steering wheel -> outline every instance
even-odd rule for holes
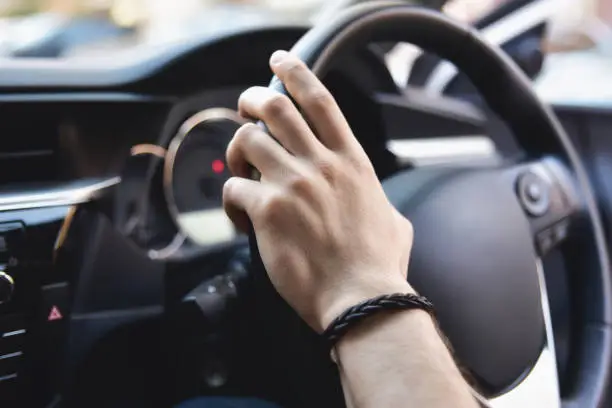
[[[611,360],[610,264],[599,210],[584,166],[574,146],[551,109],[536,96],[528,79],[508,56],[487,42],[476,32],[437,13],[385,1],[355,7],[311,29],[292,49],[317,75],[322,76],[342,55],[370,42],[408,42],[449,60],[468,75],[491,108],[507,123],[526,155],[497,168],[479,169],[454,167],[406,170],[382,182],[389,199],[414,224],[415,240],[408,277],[415,288],[434,302],[442,332],[448,337],[458,361],[493,406],[598,407],[603,404],[608,382]],[[571,378],[560,390],[549,304],[541,258],[560,243],[572,274],[567,277],[572,293],[566,301],[572,316]],[[287,335],[277,342],[281,354],[292,348],[296,371],[316,373],[311,352],[319,353],[325,362],[316,367],[328,370],[333,365],[321,346],[306,348],[293,344]],[[263,290],[273,291],[266,277],[255,239],[250,236],[253,274]],[[314,394],[319,392],[317,379],[328,377],[313,375],[308,385]],[[273,78],[270,88],[288,94],[278,79]],[[295,328],[293,336],[309,336],[303,328]],[[281,300],[269,301],[268,307],[279,307]],[[288,310],[286,322],[295,317]],[[317,342],[312,335],[308,342]]]

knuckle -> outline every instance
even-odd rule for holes
[[[245,104],[249,105],[254,101],[256,100],[258,96],[265,87],[259,86],[252,86],[242,91],[238,98],[239,105],[241,104]]]
[[[324,111],[332,107],[335,102],[331,94],[326,89],[322,87],[316,87],[312,89],[307,92],[304,99],[306,104],[312,109],[316,109],[322,111]]]
[[[223,201],[231,201],[235,198],[236,194],[237,184],[237,179],[233,177],[231,177],[223,184],[222,195]]]
[[[232,139],[228,145],[228,146],[225,153],[225,157],[228,164],[232,162],[233,159],[236,155],[236,147],[235,140],[233,137]]]
[[[263,222],[274,223],[282,218],[287,213],[290,202],[289,197],[279,191],[279,192],[272,193],[266,198],[261,200],[258,210],[259,217]]]
[[[330,157],[324,157],[326,158],[321,158],[315,161],[314,165],[315,165],[316,169],[323,177],[326,180],[332,185],[338,177],[338,163]]]
[[[253,101],[257,92],[256,87],[250,87],[242,92],[238,98],[237,104],[238,110],[242,116],[249,117],[253,116],[252,107],[253,109]]]
[[[395,211],[399,221],[398,225],[400,226],[399,230],[403,237],[407,238],[411,242],[414,236],[414,227],[410,220],[408,219],[402,214],[396,210]]]
[[[223,184],[222,195],[224,201],[227,200],[231,200],[231,198],[234,192],[234,188],[232,178],[230,178]]]
[[[238,98],[238,106],[240,106],[244,105],[247,99],[250,92],[251,94],[253,86],[243,91],[241,93]]]
[[[233,175],[244,177],[249,177],[248,173],[249,169],[248,159],[249,151],[256,147],[259,139],[256,132],[260,132],[259,127],[251,122],[240,127],[235,133],[226,150],[226,160],[230,170]]]
[[[279,93],[269,97],[263,104],[262,109],[263,116],[268,117],[273,117],[283,115],[291,105],[291,102],[287,96],[286,96]]]
[[[238,145],[235,140],[232,140],[228,146],[226,152],[225,157],[226,155],[226,161],[230,170],[232,174],[236,175],[240,173],[240,170],[243,164],[243,156],[240,151],[240,147]]]
[[[314,188],[314,185],[308,177],[304,175],[295,175],[289,179],[288,183],[288,188],[293,194],[310,196]]]
[[[369,158],[359,145],[359,150],[355,151],[347,157],[347,161],[349,165],[352,169],[352,171],[363,176],[375,175],[374,169]]]
[[[285,69],[286,73],[286,76],[289,81],[300,81],[301,83],[300,77],[301,79],[308,70],[304,63],[298,59],[292,59],[287,65]]]
[[[230,143],[230,147],[235,146],[243,147],[252,140],[252,136],[257,130],[257,126],[253,123],[246,123],[239,128],[234,135],[232,142]]]
[[[406,220],[405,227],[405,231],[408,237],[411,239],[414,237],[414,227],[412,223],[407,219]]]

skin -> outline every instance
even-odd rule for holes
[[[601,19],[610,25],[612,25],[612,3],[608,0],[599,0],[598,5],[598,12]]]
[[[407,281],[408,263],[413,240],[413,230],[410,222],[394,209],[387,199],[371,164],[329,91],[301,61],[284,51],[277,51],[270,59],[271,69],[285,85],[300,109],[288,98],[267,88],[251,87],[239,98],[239,112],[246,118],[264,121],[274,138],[254,124],[247,124],[238,130],[227,150],[227,163],[234,175],[224,186],[224,204],[226,211],[237,227],[246,231],[252,222],[262,258],[272,283],[281,295],[314,330],[321,332],[344,310],[362,301],[382,294],[415,292]],[[438,333],[434,323],[426,312],[412,311],[381,313],[368,319],[351,329],[336,345],[335,352],[347,403],[350,407],[447,407],[466,408],[478,406]],[[262,174],[259,181],[250,179],[252,165]]]

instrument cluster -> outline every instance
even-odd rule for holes
[[[131,157],[122,176],[120,197],[124,197],[123,204],[130,203],[130,197],[139,196],[130,213],[124,217],[123,230],[148,250],[152,258],[166,258],[173,255],[187,243],[203,247],[231,242],[239,235],[224,211],[222,203],[222,191],[224,183],[231,175],[225,159],[225,151],[235,132],[245,121],[235,110],[216,107],[202,110],[190,116],[182,122],[171,138],[167,146],[147,144],[132,146]],[[146,180],[147,185],[142,185],[141,180]],[[129,180],[139,180],[132,184]]]

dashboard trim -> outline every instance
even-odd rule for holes
[[[0,94],[0,102],[5,103],[72,103],[76,102],[93,103],[103,102],[142,103],[176,103],[177,98],[169,96],[159,96],[129,92],[94,92],[82,90],[78,92],[57,92],[53,93],[41,92],[40,93]]]
[[[27,209],[66,206],[70,206],[87,202],[100,196],[106,190],[120,183],[121,178],[118,176],[102,180],[98,179],[75,185],[71,185],[52,188],[46,191],[33,193],[29,192],[21,193],[0,193],[0,212]]]
[[[15,379],[18,377],[17,373],[11,373],[13,374],[9,374],[2,376],[0,376],[0,382],[2,382]]]

